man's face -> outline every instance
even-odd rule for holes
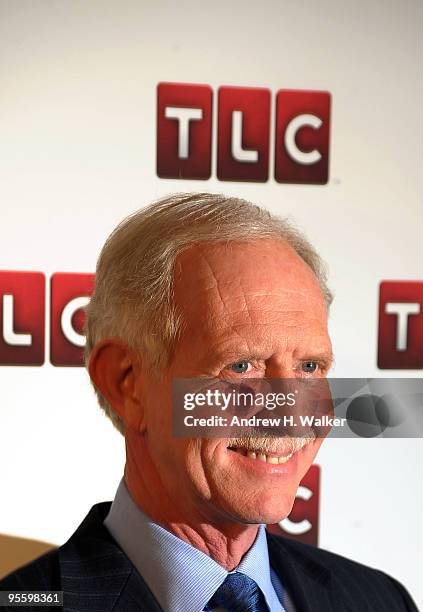
[[[299,483],[313,461],[322,440],[315,438],[285,462],[276,463],[246,455],[242,449],[234,450],[227,439],[188,439],[172,437],[171,383],[174,378],[212,377],[239,380],[247,378],[320,378],[325,376],[331,364],[331,345],[327,330],[327,310],[318,282],[310,269],[292,249],[281,241],[270,239],[261,239],[249,242],[206,244],[193,246],[178,257],[174,281],[175,304],[183,319],[182,332],[176,346],[171,365],[161,384],[145,372],[139,382],[146,417],[147,431],[145,440],[154,468],[157,490],[165,489],[167,498],[175,507],[182,508],[187,516],[200,516],[207,522],[233,521],[244,523],[274,523],[287,516],[291,509]],[[287,439],[276,439],[277,450],[273,455],[288,455]]]

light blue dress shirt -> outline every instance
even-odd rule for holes
[[[165,612],[201,612],[228,575],[226,570],[206,554],[182,540],[153,521],[143,513],[131,497],[123,479],[120,483],[109,513],[103,523],[139,572]],[[263,593],[270,612],[286,612],[283,605],[286,595],[278,576],[270,567],[265,529],[265,525],[260,525],[257,536],[252,546],[242,559],[236,570],[243,573],[255,581]],[[288,609],[292,608],[288,600]]]

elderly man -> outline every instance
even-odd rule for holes
[[[264,525],[282,520],[291,510],[298,485],[314,459],[323,439],[282,437],[271,439],[252,437],[238,439],[174,437],[172,433],[172,380],[203,377],[237,381],[252,378],[324,378],[331,366],[332,352],[326,319],[331,298],[320,257],[300,233],[284,221],[243,200],[202,193],[170,196],[124,219],[108,239],[98,261],[95,291],[86,312],[87,366],[102,407],[126,440],[126,470],[113,503],[97,504],[67,543],[3,580],[1,589],[64,590],[65,610],[198,612],[219,609],[238,611],[354,611],[361,612],[417,610],[405,588],[385,574],[330,553],[267,533]]]

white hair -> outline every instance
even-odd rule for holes
[[[117,337],[141,354],[149,367],[160,369],[168,364],[181,327],[181,317],[176,311],[173,299],[173,274],[176,258],[182,251],[199,242],[225,242],[249,240],[260,238],[278,238],[289,244],[313,271],[319,283],[328,308],[333,298],[326,282],[325,267],[320,257],[301,232],[285,219],[272,215],[266,210],[243,199],[208,193],[178,193],[165,197],[130,215],[119,224],[106,241],[97,262],[95,288],[86,310],[86,344],[85,359],[87,367],[93,346],[103,339]],[[123,422],[97,388],[95,388],[100,405],[120,432],[124,433]]]

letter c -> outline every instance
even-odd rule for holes
[[[84,347],[85,343],[85,336],[76,332],[72,325],[72,317],[78,310],[85,307],[89,302],[89,297],[85,296],[75,298],[66,304],[62,312],[61,319],[61,330],[68,341],[75,346],[80,347]]]
[[[286,518],[279,522],[280,527],[291,534],[296,535],[301,535],[307,533],[312,527],[312,525],[308,519],[305,519],[299,522],[294,522],[289,519],[290,518]],[[296,497],[298,497],[306,501],[307,501],[311,498],[313,494],[311,490],[303,486],[299,486],[298,488]]]
[[[301,151],[298,147],[295,139],[298,131],[303,127],[308,126],[318,130],[321,126],[323,121],[318,117],[311,114],[301,114],[290,121],[285,131],[284,144],[288,155],[296,162],[303,165],[311,165],[317,163],[322,157],[321,153],[316,148],[309,152]]]

